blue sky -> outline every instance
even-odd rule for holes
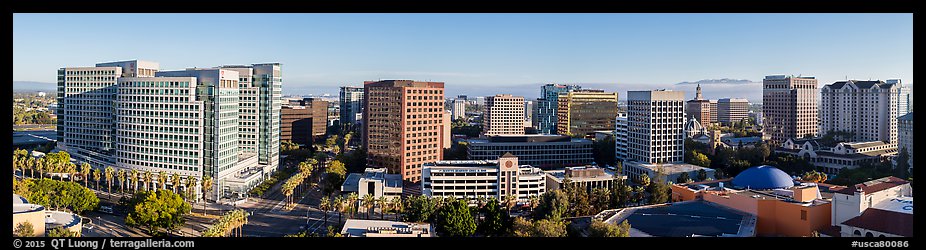
[[[163,69],[269,62],[283,62],[284,94],[335,94],[339,85],[361,85],[364,80],[393,79],[445,81],[448,95],[464,94],[483,95],[506,93],[537,97],[540,83],[587,83],[591,86],[617,91],[665,88],[688,90],[690,86],[674,86],[678,82],[725,78],[759,80],[770,74],[817,75],[821,85],[844,79],[877,79],[900,78],[906,83],[913,83],[912,14],[14,14],[13,35],[13,81],[55,82],[55,69],[65,66],[91,66],[97,62],[134,59],[158,61]],[[734,88],[719,86],[704,86],[707,98],[730,97],[761,98],[761,85]]]

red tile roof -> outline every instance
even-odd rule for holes
[[[913,214],[903,213],[884,210],[874,208],[870,208],[866,210],[859,216],[846,221],[843,224],[854,227],[908,237],[913,237]]]
[[[867,194],[869,194],[877,192],[891,188],[909,183],[908,181],[896,177],[890,176],[859,184],[842,189],[836,192],[844,194],[853,195],[857,190],[861,190]]]

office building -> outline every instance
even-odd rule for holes
[[[686,102],[686,107],[685,111],[686,117],[690,119],[693,118],[697,119],[698,121],[706,126],[712,123],[717,122],[715,118],[717,114],[716,109],[717,102],[715,101],[704,99],[702,95],[700,84],[699,83],[696,89],[696,94],[695,98]]]
[[[903,85],[901,79],[891,79],[884,81],[888,84],[893,84],[897,85],[898,92],[897,103],[897,117],[902,116],[908,113],[912,112],[913,106],[913,99],[912,90],[910,87]]]
[[[558,129],[558,117],[557,113],[559,108],[558,102],[559,94],[576,90],[581,89],[581,87],[577,85],[548,84],[541,86],[541,97],[536,100],[533,121],[535,126],[540,134],[556,134]]]
[[[897,153],[896,146],[879,141],[861,142],[842,142],[832,147],[825,146],[813,139],[789,139],[782,144],[780,148],[775,149],[775,153],[788,154],[806,159],[815,166],[822,172],[829,174],[837,174],[843,169],[854,169],[866,163],[875,164],[881,161],[886,160]]]
[[[614,130],[614,117],[616,117],[619,111],[617,106],[618,94],[599,90],[584,90],[584,89],[560,93],[558,98],[557,125],[557,133],[562,135],[583,136],[594,131],[605,130]]]
[[[684,140],[686,135],[684,129],[684,92],[667,90],[655,90],[651,91],[628,91],[628,160],[644,163],[681,163],[684,159]]]
[[[618,162],[622,162],[628,159],[628,124],[627,113],[623,112],[617,114],[615,121],[615,130],[614,134],[615,140],[615,156]]]
[[[546,175],[546,183],[547,191],[551,191],[559,189],[564,189],[566,181],[573,187],[578,187],[585,188],[587,192],[591,193],[593,189],[603,189],[610,190],[615,183],[626,178],[625,176],[621,176],[607,169],[591,166],[581,166],[579,167],[568,167],[564,169],[544,171]]]
[[[357,193],[359,197],[364,197],[369,194],[376,198],[385,197],[390,200],[401,197],[403,189],[403,182],[401,174],[387,174],[385,168],[376,169],[370,168],[366,168],[363,173],[350,173],[345,179],[341,187],[341,195],[346,195],[352,193]]]
[[[755,229],[754,236],[781,237],[811,237],[815,233],[832,236],[830,223],[833,198],[834,192],[844,187],[818,183],[804,183],[793,180],[788,174],[774,167],[768,166],[757,166],[745,170],[733,178],[671,185],[673,204],[697,201],[713,205],[719,208],[732,209],[753,216],[755,220],[745,224],[751,224]]]
[[[909,155],[909,165],[913,168],[913,157],[914,159],[913,149],[914,145],[913,140],[913,112],[911,112],[898,118],[898,150],[906,149]]]
[[[483,129],[482,133],[484,136],[507,135],[524,135],[524,97],[516,96],[505,94],[501,95],[490,96],[486,98],[486,103],[483,114]]]
[[[533,126],[534,106],[534,101],[526,100],[524,106],[524,112],[525,110],[523,127],[531,127]]]
[[[437,237],[436,233],[431,225],[426,223],[420,223],[400,222],[384,220],[372,220],[348,219],[339,233],[345,237],[388,237],[392,238],[397,237]]]
[[[458,160],[430,162],[425,164],[422,173],[423,180],[421,184],[422,194],[431,197],[452,197],[474,201],[478,196],[493,197],[499,200],[504,200],[508,196],[515,196],[520,204],[527,203],[532,196],[540,196],[546,192],[546,176],[542,170],[525,165],[520,165],[517,157],[510,154],[506,154],[496,158],[499,160]]]
[[[444,82],[420,82],[409,80],[384,80],[382,81],[368,81],[364,83],[365,114],[364,119],[364,146],[367,150],[367,166],[375,168],[387,168],[389,173],[400,173],[406,181],[417,182],[421,181],[421,168],[424,163],[442,160],[444,128]]]
[[[717,101],[717,122],[718,122],[724,125],[731,126],[735,123],[740,122],[747,117],[748,112],[749,104],[748,100],[744,99],[736,98],[724,98]]]
[[[452,147],[452,126],[451,115],[452,117],[451,111],[445,111],[443,118],[441,133],[442,133],[442,149],[448,149]]]
[[[215,180],[214,196],[206,197],[212,200],[243,194],[278,167],[279,136],[280,72],[279,64],[259,64],[229,68],[193,68],[175,71],[157,71],[158,63],[136,61],[100,63],[95,67],[62,68],[59,72],[59,103],[65,104],[59,110],[58,149],[69,152],[75,161],[88,163],[97,168],[113,166],[119,169],[134,169],[200,179],[206,174]],[[249,85],[240,83],[244,77],[247,81],[263,87],[254,97],[242,90]],[[240,136],[251,132],[240,129],[251,125],[257,127],[251,136]],[[255,99],[261,110],[253,109],[247,103]],[[242,114],[255,115],[257,122],[253,122]],[[243,77],[239,68],[248,68]]]
[[[807,135],[816,136],[818,131],[818,123],[817,80],[812,76],[795,76],[773,75],[764,77],[763,84],[763,136],[769,138],[773,143],[778,144],[782,143],[788,139],[801,138]]]
[[[843,237],[913,237],[913,190],[910,182],[896,177],[890,176],[857,184],[838,191],[833,195],[832,216],[831,226],[837,227],[839,235]]]
[[[333,126],[340,123],[340,110],[339,103],[337,102],[330,102],[329,100],[327,107],[327,113],[326,126]]]
[[[350,125],[351,126],[363,121],[363,99],[364,91],[362,87],[342,86],[339,93],[339,103],[340,111],[339,120],[342,127]]]
[[[838,131],[852,133],[855,137],[846,139],[852,141],[882,141],[886,143],[897,145],[897,103],[898,89],[896,84],[890,84],[880,81],[866,81],[848,80],[826,85],[821,88],[821,98],[820,113],[821,123],[820,130],[821,134]]]
[[[330,105],[331,103],[320,98],[305,98],[299,103],[310,111],[312,117],[310,134],[315,138],[321,138],[326,134],[331,112]]]
[[[590,140],[557,135],[519,135],[517,136],[492,136],[467,140],[467,147],[468,159],[477,160],[496,160],[500,155],[510,152],[518,157],[520,164],[527,165],[544,169],[559,168],[566,166],[576,166],[594,163],[593,152],[593,144]]]
[[[280,137],[282,141],[288,141],[305,146],[312,145],[313,141],[312,129],[313,122],[312,109],[308,109],[304,106],[283,105],[281,111],[281,133]]]
[[[452,120],[456,121],[456,120],[467,117],[466,116],[466,101],[467,100],[458,98],[452,100],[451,105],[452,116]]]

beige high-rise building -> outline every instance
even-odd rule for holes
[[[375,168],[387,168],[389,173],[401,174],[405,181],[420,182],[421,170],[423,163],[442,160],[444,138],[444,82],[421,82],[409,80],[383,80],[381,81],[365,81],[364,86],[364,100],[365,106],[363,143],[367,151],[367,166]]]
[[[766,77],[763,81],[763,136],[769,138],[776,143],[781,143],[791,138],[801,138],[807,135],[816,136],[818,128],[817,80],[812,76],[796,76],[775,75]]]
[[[617,103],[618,99],[618,94],[601,90],[592,90],[585,89],[559,93],[558,97],[557,126],[557,133],[563,135],[570,135],[583,136],[590,132],[615,129],[615,118],[619,112]]]
[[[502,94],[500,95],[490,96],[486,97],[486,103],[483,118],[483,134],[487,136],[504,135],[524,135],[524,117],[525,115],[524,98],[520,96],[513,96],[509,94]]]
[[[696,97],[693,99],[686,102],[686,116],[689,118],[693,118],[699,121],[704,126],[708,126],[712,123],[717,122],[714,118],[716,115],[716,103],[709,100],[703,98],[700,85],[698,85],[696,89]]]
[[[820,133],[824,134],[833,131],[849,132],[854,134],[854,138],[845,138],[852,141],[860,142],[871,141],[881,141],[895,146],[897,142],[897,102],[899,89],[897,84],[887,83],[880,81],[864,81],[850,80],[836,82],[832,84],[826,85],[821,88],[821,97],[820,116],[821,122]]]
[[[744,119],[748,117],[748,111],[749,103],[747,99],[735,98],[725,98],[717,100],[717,122],[726,125],[731,125],[736,122],[740,122],[743,118]]]
[[[684,161],[684,140],[686,135],[684,129],[684,91],[654,90],[652,91],[628,91],[628,108],[627,119],[628,137],[627,160],[646,163],[680,163]]]

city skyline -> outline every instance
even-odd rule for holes
[[[285,95],[330,94],[336,97],[339,86],[361,86],[364,81],[383,79],[404,79],[447,82],[447,97],[463,94],[483,96],[505,93],[532,99],[541,94],[536,86],[542,83],[576,84],[618,92],[664,88],[685,91],[685,100],[694,97],[694,84],[676,83],[725,78],[749,80],[745,85],[723,84],[703,84],[705,98],[741,97],[761,103],[761,78],[769,74],[812,75],[820,79],[820,86],[847,79],[867,80],[899,78],[912,88],[912,14],[203,14],[18,14],[14,16],[14,80],[53,83],[56,69],[68,65],[88,65],[95,62],[137,59],[162,62],[162,69],[172,70],[241,62],[281,62],[287,71]],[[152,23],[143,39],[102,39],[106,29],[120,30],[134,28],[134,23]],[[260,51],[249,49],[247,40],[238,37],[263,33],[279,42]],[[213,24],[215,29],[182,28],[196,23]],[[67,30],[55,25],[63,22],[71,25]],[[135,22],[110,22],[119,19],[131,19]],[[385,58],[393,58],[388,64],[381,61]],[[156,37],[170,37],[169,42]]]

